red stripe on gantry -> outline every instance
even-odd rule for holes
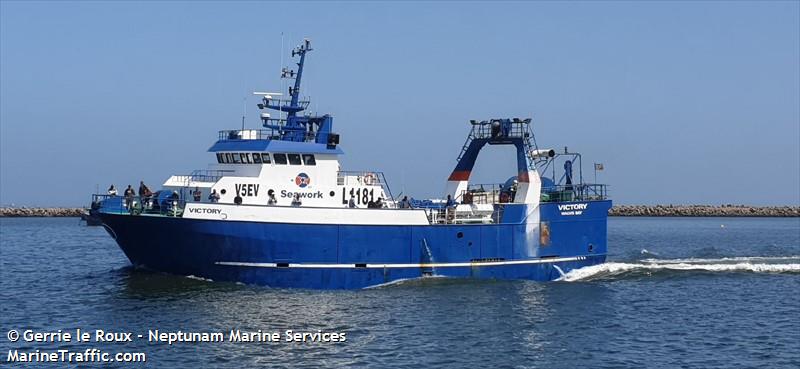
[[[469,179],[471,172],[472,171],[453,171],[448,179],[448,181],[465,181]]]

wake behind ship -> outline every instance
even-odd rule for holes
[[[297,71],[284,69],[282,77],[295,80],[286,100],[275,93],[255,93],[262,97],[258,108],[280,112],[277,119],[267,112],[260,114],[264,129],[220,130],[218,139],[209,149],[216,159],[207,169],[168,178],[159,192],[145,196],[93,195],[104,227],[134,265],[169,273],[279,287],[330,289],[362,288],[400,280],[434,275],[453,277],[552,280],[573,269],[605,262],[607,250],[607,212],[611,205],[604,185],[583,182],[580,153],[538,148],[529,119],[505,118],[470,121],[471,130],[445,186],[446,198],[421,200],[394,197],[382,171],[342,171],[339,160],[343,153],[330,115],[301,115],[310,103],[300,99],[302,73],[311,42],[307,40],[291,52],[298,59]],[[512,145],[516,151],[517,173],[501,184],[476,184],[469,181],[478,153],[487,145]]]

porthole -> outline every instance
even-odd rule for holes
[[[458,232],[456,236],[460,239],[463,238],[463,232]]]
[[[226,194],[226,190],[225,189],[221,189],[220,192],[222,195]]]

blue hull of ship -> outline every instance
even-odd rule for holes
[[[573,269],[605,262],[607,212],[611,201],[594,201],[587,211],[580,215],[562,216],[556,204],[541,204],[540,209],[540,223],[531,224],[522,219],[516,224],[444,225],[420,226],[399,225],[385,226],[353,225],[289,224],[239,221],[202,220],[173,217],[101,213],[103,224],[133,264],[155,270],[180,275],[192,275],[220,281],[231,281],[279,287],[323,289],[355,289],[434,274],[438,276],[475,278],[520,279],[550,281]],[[550,231],[549,243],[540,244],[539,224],[546,224]]]

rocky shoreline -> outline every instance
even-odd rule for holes
[[[24,207],[2,207],[0,210],[0,217],[79,217],[84,210],[81,208],[48,208],[30,207],[32,208]]]
[[[800,207],[794,206],[762,206],[728,205],[717,206],[707,205],[654,205],[650,206],[638,205],[616,205],[609,212],[609,216],[618,216],[697,217],[800,217]],[[79,217],[84,210],[80,208],[53,208],[3,207],[0,211],[0,217]]]
[[[800,207],[796,206],[763,206],[729,205],[716,206],[708,205],[655,205],[651,206],[633,205],[615,205],[609,212],[609,216],[638,216],[677,217],[796,217],[800,216]]]

